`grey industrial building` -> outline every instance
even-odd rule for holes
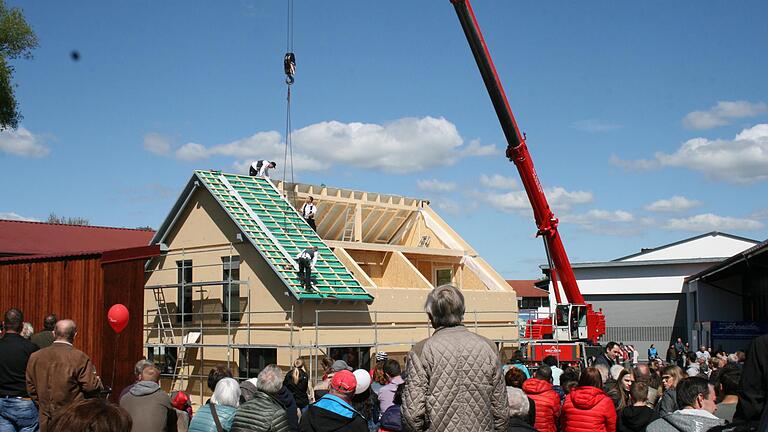
[[[767,245],[755,240],[719,232],[711,232],[654,248],[644,249],[637,253],[605,262],[574,263],[573,268],[581,291],[586,301],[605,313],[607,332],[604,341],[614,340],[634,345],[640,352],[640,358],[645,360],[649,346],[653,343],[662,357],[675,337],[681,337],[695,347],[700,343],[734,349],[742,347],[741,340],[765,330],[768,284],[768,265],[759,268],[758,261],[768,260]],[[716,332],[726,327],[743,332],[725,347],[722,340],[712,339],[712,322]],[[550,269],[545,264],[541,269],[547,277]]]

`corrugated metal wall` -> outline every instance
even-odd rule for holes
[[[631,295],[599,295],[585,296],[585,300],[593,305],[595,309],[601,308],[606,316],[606,336],[604,342],[611,341],[621,342],[635,346],[640,352],[640,359],[647,359],[647,351],[651,344],[655,345],[660,356],[665,357],[667,349],[673,338],[680,337],[687,339],[685,332],[686,312],[684,294],[633,294]]]
[[[133,365],[142,355],[142,321],[144,273],[143,260],[124,261],[102,265],[101,254],[24,262],[0,263],[0,314],[12,307],[21,308],[25,320],[33,324],[36,332],[42,329],[43,318],[50,313],[54,313],[61,319],[72,319],[78,324],[78,332],[74,345],[91,357],[104,383],[114,387],[113,394],[118,393],[126,385],[133,381]],[[106,320],[107,309],[116,303],[125,303],[131,314],[130,323],[118,339]],[[117,347],[118,367],[112,384],[112,364],[115,354],[115,347]]]

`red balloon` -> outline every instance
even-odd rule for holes
[[[122,304],[114,304],[109,310],[107,315],[109,324],[117,334],[124,330],[128,323],[129,317],[129,312],[127,308]]]

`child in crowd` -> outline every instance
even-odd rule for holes
[[[647,406],[648,392],[648,383],[641,381],[634,381],[630,387],[630,393],[633,404],[622,409],[618,417],[617,428],[617,432],[644,432],[649,424],[659,418],[654,410]]]

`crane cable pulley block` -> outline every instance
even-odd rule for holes
[[[286,77],[285,81],[287,85],[292,85],[295,81],[294,77],[296,69],[296,65],[295,54],[292,52],[287,52],[284,57],[284,72]]]

